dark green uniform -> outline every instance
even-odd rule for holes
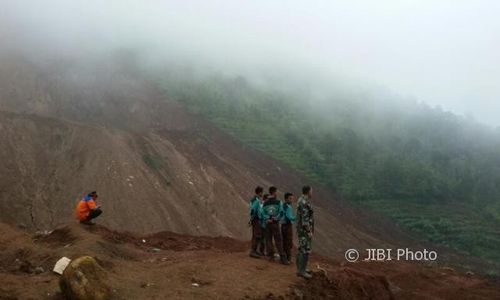
[[[313,209],[306,195],[302,195],[298,200],[297,205],[297,216],[296,214],[297,222],[298,245],[297,262],[297,270],[299,274],[304,274],[306,271],[307,262],[312,249],[312,235],[314,232],[314,222]]]

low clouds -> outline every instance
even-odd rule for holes
[[[4,48],[20,46],[26,53],[78,58],[101,54],[116,48],[135,48],[151,58],[194,63],[227,72],[260,74],[278,70],[309,74],[328,74],[352,79],[361,85],[370,84],[384,86],[403,96],[412,96],[419,100],[464,114],[473,114],[477,120],[500,126],[500,37],[500,22],[496,15],[500,8],[498,1],[283,1],[161,1],[157,0],[141,1],[52,0],[44,1],[3,0],[0,15],[0,33]]]

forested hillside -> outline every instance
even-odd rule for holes
[[[331,89],[329,93],[315,94],[312,89],[288,88],[274,89],[265,84],[257,85],[242,77],[210,76],[189,80],[163,73],[158,81],[167,95],[185,105],[192,111],[207,118],[249,146],[260,150],[298,170],[312,180],[330,186],[341,196],[360,205],[387,215],[429,240],[484,258],[500,261],[500,254],[496,250],[500,248],[500,131],[445,111],[389,94],[381,95],[368,91],[348,93]]]

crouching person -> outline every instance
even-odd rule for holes
[[[97,205],[96,201],[98,196],[97,192],[93,191],[82,198],[79,202],[76,209],[76,217],[80,222],[82,224],[90,225],[94,225],[92,220],[100,216],[102,213],[101,207]]]

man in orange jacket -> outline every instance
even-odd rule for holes
[[[82,198],[79,202],[76,209],[76,217],[82,224],[91,225],[95,224],[91,221],[96,218],[102,214],[101,207],[96,204],[96,200],[98,196],[96,191],[93,191]]]

